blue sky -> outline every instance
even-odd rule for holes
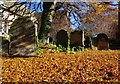
[[[75,25],[70,25],[71,28],[76,29],[78,26],[77,22]],[[75,21],[72,14],[70,19],[72,22],[76,22]],[[42,12],[42,10],[38,9],[38,10],[34,12]],[[113,4],[117,4],[117,1],[116,1],[114,2],[113,3]],[[35,2],[38,4],[40,2]],[[31,10],[33,10],[32,8]],[[39,1],[40,1],[41,0],[39,0]],[[33,3],[34,3],[34,2],[33,1]]]

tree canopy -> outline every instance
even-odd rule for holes
[[[3,3],[4,8],[3,12],[7,10],[8,11],[12,11],[14,15],[15,14],[19,15],[19,12],[22,11],[23,15],[25,14],[27,10],[25,9],[27,8],[31,10],[32,11],[27,12],[27,13],[31,14],[37,12],[43,12],[42,15],[44,17],[41,17],[41,22],[42,22],[40,31],[39,32],[41,33],[39,33],[40,37],[44,37],[40,35],[40,34],[45,33],[44,31],[48,30],[46,29],[50,28],[50,22],[52,21],[52,16],[54,12],[59,10],[63,10],[68,12],[68,16],[70,23],[71,27],[73,27],[73,26],[77,29],[83,29],[82,25],[83,26],[89,25],[87,26],[90,27],[86,29],[90,31],[92,30],[96,31],[95,30],[96,27],[100,27],[97,25],[101,25],[100,21],[105,20],[103,19],[108,19],[112,21],[114,21],[118,18],[115,17],[119,14],[117,13],[118,9],[118,2],[115,3],[111,2],[57,2],[57,0],[52,0],[55,2],[41,2],[43,1],[37,2],[18,2],[20,1],[16,2],[12,3],[13,4],[5,5]],[[49,25],[49,27],[48,27],[48,26],[45,25]],[[24,4],[24,8],[23,6]],[[13,9],[14,7],[14,11]]]

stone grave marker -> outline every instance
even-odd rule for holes
[[[2,37],[2,55],[8,55],[9,53],[9,41],[4,38],[6,37]]]
[[[98,34],[97,39],[97,44],[98,50],[105,50],[109,49],[109,43],[108,38],[106,34]]]
[[[70,45],[71,49],[73,47],[79,48],[77,47],[82,46],[82,31],[73,31],[75,32],[71,32],[70,35]]]
[[[30,21],[28,17],[22,17],[24,18],[19,18],[15,20],[11,26],[10,30],[11,38],[11,47],[10,54],[19,55],[34,55],[35,47],[35,28],[31,20]]]
[[[59,45],[59,44],[63,46],[65,48],[67,48],[68,44],[68,35],[66,31],[64,30],[59,30],[61,31],[57,32],[57,37],[56,35],[57,43],[56,43],[58,47]]]

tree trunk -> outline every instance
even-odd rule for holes
[[[82,42],[83,50],[84,52],[84,46],[85,48],[84,41],[85,41],[84,34],[84,30],[83,28],[82,35]]]
[[[118,7],[118,28],[117,37],[117,41],[120,42],[120,38],[119,40],[120,34],[120,1],[117,3],[119,4]]]
[[[47,33],[50,32],[47,30],[51,28],[52,17],[54,13],[54,9],[56,2],[56,1],[52,2],[43,2],[43,12],[41,18],[41,25],[38,35],[39,40],[43,40],[46,35],[47,37]]]
[[[0,13],[0,32],[2,35],[2,26],[1,28],[2,22],[2,13]],[[2,36],[0,36],[0,55],[2,55]],[[0,11],[2,9],[0,4]]]
[[[118,27],[120,32],[120,0],[118,4],[119,4],[118,15],[118,19],[119,17],[118,22]]]

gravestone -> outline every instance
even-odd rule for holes
[[[8,55],[9,53],[9,41],[4,38],[6,37],[2,37],[2,55]]]
[[[57,46],[62,45],[62,47],[67,48],[68,44],[68,35],[66,31],[64,30],[59,30],[61,31],[57,32],[57,37],[56,35],[57,43],[56,42]]]
[[[105,50],[109,49],[109,43],[108,38],[106,34],[98,34],[97,39],[97,44],[98,50]]]
[[[79,46],[82,46],[82,31],[73,31],[75,32],[71,32],[70,35],[70,45],[71,49],[73,47],[79,48]]]
[[[10,54],[19,55],[34,55],[35,47],[35,28],[32,22],[29,18],[30,17],[22,17],[24,18],[19,18],[15,20],[11,26],[10,30],[11,38],[11,47]]]

